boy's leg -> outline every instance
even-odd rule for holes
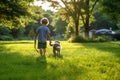
[[[46,41],[44,44],[43,42],[43,56],[47,55],[46,54],[46,51],[47,43]]]
[[[41,48],[40,49],[40,54],[42,57],[43,52]]]
[[[42,43],[38,42],[38,46],[40,55],[42,56],[43,53],[42,48]]]
[[[40,50],[40,54],[41,56],[45,56],[46,50],[46,45],[48,44],[44,43],[40,43],[39,41],[38,47]]]
[[[42,47],[40,50],[40,54],[41,56],[45,56],[46,53],[46,49],[42,49]]]
[[[46,53],[46,48],[44,48],[43,50],[43,54],[45,57]]]

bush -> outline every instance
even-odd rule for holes
[[[71,39],[70,37],[68,41],[71,42],[85,42],[89,41],[81,36],[72,36]]]
[[[0,26],[0,35],[9,35],[11,31],[10,30],[8,27],[4,27]]]
[[[9,35],[0,35],[0,40],[13,40],[13,37]]]
[[[113,34],[112,37],[113,40],[120,40],[120,33],[116,33],[118,34]]]
[[[16,39],[20,37],[23,37],[24,35],[24,31],[26,30],[22,27],[18,28],[19,29],[15,28],[12,28],[11,31],[11,35]]]
[[[21,37],[17,38],[17,40],[33,40],[33,38],[29,37]]]
[[[0,40],[13,40],[13,38],[11,34],[10,35],[11,30],[7,27],[4,27],[0,26]]]
[[[107,42],[112,40],[108,37],[106,36],[105,36],[99,36],[93,40],[96,42]]]
[[[98,36],[97,38],[93,39],[88,39],[84,38],[81,36],[72,36],[71,39],[70,37],[68,41],[71,42],[107,42],[112,40],[108,37],[106,36]]]

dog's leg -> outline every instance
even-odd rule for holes
[[[55,56],[57,55],[56,49],[53,48],[54,57]]]
[[[60,49],[57,50],[58,53],[57,53],[59,57],[61,54],[61,53]]]

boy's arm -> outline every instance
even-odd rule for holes
[[[38,35],[38,33],[36,33],[34,41],[34,48],[36,48],[36,42]]]
[[[49,45],[51,45],[51,38],[50,34],[47,34],[49,42]]]

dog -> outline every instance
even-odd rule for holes
[[[61,54],[61,46],[59,41],[55,41],[52,45],[52,43],[49,45],[53,46],[53,52],[54,56],[60,56]]]

